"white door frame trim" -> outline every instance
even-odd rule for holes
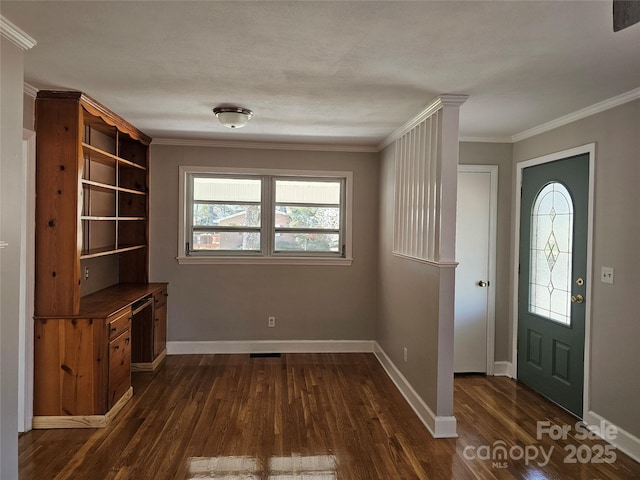
[[[592,263],[593,257],[594,199],[596,143],[590,143],[584,145],[516,163],[515,204],[515,222],[513,228],[514,259],[512,272],[514,281],[512,303],[513,330],[512,351],[513,377],[517,379],[517,363],[518,313],[519,273],[520,255],[519,251],[520,239],[520,218],[521,200],[522,172],[524,168],[551,162],[582,154],[589,154],[588,218],[586,276],[587,282],[585,306],[584,372],[583,395],[583,417],[589,412],[590,396],[589,398],[590,386],[591,356],[591,329],[593,284],[594,280]]]
[[[35,173],[36,135],[34,131],[27,129],[23,129],[23,163],[22,167],[23,197],[20,202],[22,221],[21,226],[20,271],[19,345],[18,376],[18,422],[19,432],[25,432],[32,429],[33,407],[34,349],[34,320],[35,256]]]
[[[486,370],[487,375],[494,375],[495,349],[495,307],[496,297],[495,293],[496,277],[497,233],[498,180],[498,165],[458,165],[458,172],[479,173],[490,173],[490,213],[488,275],[489,286],[487,310],[487,334],[486,347],[487,351],[486,360],[487,361]]]

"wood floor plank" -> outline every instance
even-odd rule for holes
[[[288,354],[278,358],[251,358],[247,355],[209,355],[169,356],[159,371],[133,373],[134,397],[110,426],[99,430],[37,430],[20,436],[20,480],[76,479],[142,480],[235,479],[296,480],[307,478],[317,480],[489,480],[516,479],[623,480],[640,479],[640,465],[617,450],[615,463],[565,463],[567,448],[580,447],[588,453],[607,444],[599,440],[579,440],[573,431],[565,439],[537,438],[536,422],[547,420],[557,425],[574,426],[577,419],[511,379],[467,375],[455,379],[455,415],[458,421],[459,439],[433,439],[372,354]],[[493,459],[469,458],[469,452],[491,451],[497,444],[512,448],[543,448],[552,452],[546,465],[510,458],[498,465]]]

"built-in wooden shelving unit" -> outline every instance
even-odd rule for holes
[[[36,100],[36,260],[34,380],[34,428],[93,427],[106,425],[132,395],[131,369],[154,370],[166,355],[167,284],[163,283],[148,284],[148,147],[151,139],[111,111],[81,92],[39,91]],[[101,257],[109,258],[97,276],[108,281],[88,294],[82,292],[82,261],[87,265]]]

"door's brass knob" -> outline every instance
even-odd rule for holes
[[[571,299],[572,303],[578,303],[580,304],[584,302],[584,298],[582,295],[578,294],[579,295],[571,296]]]
[[[477,282],[477,285],[481,287],[485,287],[488,286],[488,282],[486,282],[481,280]]]

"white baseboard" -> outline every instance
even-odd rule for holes
[[[588,427],[596,426],[595,433],[606,431],[612,428],[616,430],[616,438],[602,438],[606,441],[610,443],[619,450],[635,460],[636,462],[640,462],[640,438],[637,437],[612,423],[600,415],[592,411],[588,411],[583,420]]]
[[[179,341],[167,342],[167,355],[186,354],[235,354],[258,353],[371,353],[374,349],[374,340],[369,340],[258,340],[254,341]]]
[[[496,361],[494,363],[493,376],[506,376],[510,378],[514,378],[513,363],[506,361]]]
[[[457,437],[456,429],[457,423],[454,416],[436,416],[429,407],[413,388],[406,378],[402,374],[377,342],[374,342],[374,353],[381,364],[393,382],[434,438],[453,438]]]

